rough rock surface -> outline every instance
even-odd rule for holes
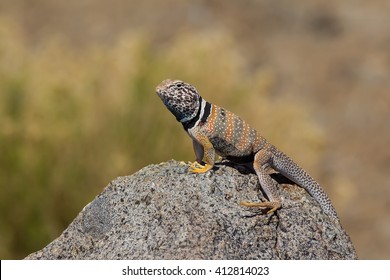
[[[238,205],[241,200],[258,201],[264,199],[256,175],[220,163],[213,171],[202,174],[191,174],[187,172],[188,165],[174,161],[169,162],[148,166],[130,176],[120,177],[111,182],[106,189],[82,210],[77,217],[59,237],[40,251],[31,254],[25,259],[357,259],[356,254],[350,239],[344,230],[334,225],[322,211],[314,199],[301,188],[292,184],[277,173],[274,177],[280,184],[280,193],[283,199],[283,207],[274,214],[265,214],[259,209],[250,209]]]

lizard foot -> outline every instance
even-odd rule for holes
[[[267,214],[269,214],[275,211],[280,208],[281,208],[281,203],[277,201],[272,201],[255,203],[253,202],[242,201],[240,204],[241,206],[252,207],[268,208],[272,208],[268,211],[267,210]]]
[[[207,164],[204,165],[204,166],[195,161],[190,166],[188,170],[193,173],[204,173],[211,169],[212,167],[211,165]]]

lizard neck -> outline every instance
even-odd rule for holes
[[[199,123],[204,123],[207,119],[211,112],[211,106],[213,105],[203,99],[204,98],[200,97],[200,103],[198,112],[196,116],[190,120],[186,122],[182,123],[183,126],[186,131],[187,131],[190,129],[199,125]]]

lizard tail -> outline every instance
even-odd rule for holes
[[[338,221],[339,220],[335,209],[332,204],[330,199],[321,186],[305,171],[289,157],[285,154],[274,147],[274,151],[272,159],[272,164],[273,168],[279,172],[284,176],[296,183],[300,186],[304,188],[320,205],[323,211],[329,216]]]

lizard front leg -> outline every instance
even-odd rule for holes
[[[270,176],[267,172],[265,167],[266,167],[271,159],[271,153],[266,147],[257,152],[255,156],[253,166],[258,177],[261,186],[270,201],[264,202],[260,202],[256,203],[250,202],[241,202],[240,205],[248,207],[253,207],[270,208],[267,214],[271,213],[275,211],[281,207],[281,201],[278,192],[277,188],[277,184]]]
[[[189,168],[189,171],[193,173],[204,173],[211,169],[214,165],[215,161],[215,152],[214,148],[212,144],[209,140],[208,137],[202,134],[196,134],[195,136],[194,134],[193,145],[196,157],[196,161],[191,164]],[[201,164],[204,159],[205,165]]]

